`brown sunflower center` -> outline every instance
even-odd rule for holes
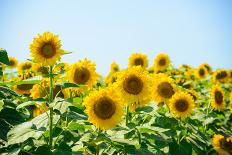
[[[116,110],[116,108],[115,104],[113,100],[107,97],[103,97],[99,99],[94,105],[94,109],[93,109],[95,114],[100,118],[104,120],[111,118],[114,114]]]
[[[166,65],[166,59],[165,58],[161,58],[159,61],[159,65],[162,66]]]
[[[10,60],[10,62],[9,60],[10,66],[14,66],[15,65],[15,61],[14,60]]]
[[[200,70],[199,68],[199,74],[200,76],[204,76],[205,74],[205,70],[201,68]]]
[[[175,106],[176,110],[180,111],[178,112],[183,112],[187,110],[188,108],[188,102],[187,101],[183,99],[180,99],[175,102]]]
[[[74,82],[78,84],[85,84],[90,78],[90,73],[88,69],[84,68],[79,68],[81,69],[76,69],[74,75]]]
[[[175,93],[172,86],[169,82],[163,82],[159,84],[158,87],[158,94],[163,97],[165,98],[169,98]]]
[[[124,80],[123,85],[124,90],[130,94],[137,95],[142,91],[143,87],[143,81],[138,77],[134,75],[132,76],[131,76],[127,78]]]
[[[221,103],[222,105],[223,99],[223,95],[221,91],[215,91],[215,95],[214,93],[215,97],[215,99],[216,103],[220,105]]]
[[[230,140],[226,140],[226,138],[223,138],[220,142],[222,148],[231,153],[232,153],[232,141]]]
[[[28,90],[32,89],[33,85],[34,84],[20,84],[22,85],[17,85],[17,88],[21,90]]]
[[[38,72],[39,72],[43,74],[48,74],[48,68],[43,66],[41,66],[40,68],[39,66]]]
[[[52,44],[48,43],[44,44],[41,51],[41,55],[45,57],[45,58],[49,58],[53,57],[56,53],[56,51]]]
[[[119,69],[119,68],[115,66],[113,69],[116,73]]]
[[[227,77],[227,72],[226,71],[222,71],[220,72],[216,75],[216,79],[225,79],[223,78]]]
[[[139,65],[143,66],[144,64],[143,59],[139,58],[135,59],[134,62],[135,66],[139,66]]]
[[[209,65],[205,64],[204,67],[207,69],[208,73],[211,69]]]
[[[30,64],[26,64],[22,66],[22,70],[27,70],[31,68],[33,66]]]

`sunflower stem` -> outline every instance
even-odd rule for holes
[[[53,128],[53,106],[52,108],[51,104],[53,100],[53,70],[52,72],[53,67],[51,65],[49,71],[50,82],[50,86],[49,99],[49,108],[50,112],[49,123],[49,146],[52,151],[53,147],[53,139],[52,135],[53,131],[52,132]]]
[[[129,106],[127,104],[126,109],[126,127],[128,125],[129,119]]]

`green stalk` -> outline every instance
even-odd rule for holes
[[[126,109],[126,127],[128,125],[129,119],[129,106],[127,104]]]
[[[49,108],[50,112],[49,123],[49,146],[52,151],[53,147],[53,139],[52,135],[53,131],[52,132],[53,128],[53,106],[52,108],[51,104],[53,100],[53,70],[52,72],[53,67],[51,65],[50,67],[49,73],[50,81],[50,86],[49,101]]]

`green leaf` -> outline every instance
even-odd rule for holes
[[[177,143],[178,142],[174,141],[171,143],[169,143],[169,149],[170,155],[192,155],[192,148],[191,144],[186,141],[187,140],[183,140],[179,143],[181,144],[177,144]]]
[[[0,112],[3,108],[4,103],[3,100],[0,100]]]
[[[141,107],[136,109],[135,111],[138,112],[144,112],[148,113],[153,111],[153,108],[150,106],[144,106],[146,107]]]
[[[69,83],[64,83],[61,85],[63,89],[65,88],[76,87],[80,87],[85,86],[81,84]]]
[[[25,125],[24,123],[24,126],[20,127],[14,128],[8,132],[8,136],[10,137],[8,140],[8,145],[15,144],[23,142],[29,138],[32,137],[36,139],[37,139],[42,135],[43,131],[39,131],[34,129],[28,128],[24,128]],[[30,125],[32,124],[27,124]]]
[[[145,127],[136,127],[139,129],[140,133],[152,133],[156,132],[157,133],[169,131],[171,129],[160,128],[162,127],[156,127],[149,126]]]
[[[2,91],[2,92],[16,96],[19,96],[16,92],[7,87],[0,86],[0,91]]]
[[[131,140],[123,139],[115,138],[111,138],[112,141],[118,143],[125,145],[135,145],[138,143],[136,142]]]
[[[16,110],[18,110],[27,106],[34,105],[36,105],[36,102],[34,101],[27,101],[29,102],[25,102],[21,104],[16,107]]]
[[[0,62],[7,65],[11,65],[10,64],[7,52],[5,52],[7,51],[1,48],[0,49]]]

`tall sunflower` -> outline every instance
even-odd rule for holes
[[[213,74],[212,79],[214,83],[222,82],[223,83],[227,82],[229,78],[228,79],[229,75],[229,74],[227,70],[223,69],[220,69],[216,70]]]
[[[18,72],[22,72],[31,70],[32,66],[32,63],[28,61],[24,62],[23,62],[18,65]]]
[[[154,60],[154,67],[156,72],[162,71],[168,68],[169,64],[170,64],[170,60],[169,56],[165,53],[162,52],[158,54]]]
[[[203,79],[208,75],[208,71],[207,70],[203,65],[199,65],[197,69],[195,70],[195,74],[198,79]]]
[[[211,105],[213,109],[220,111],[224,109],[225,107],[224,97],[224,93],[222,89],[219,85],[216,85],[212,88],[211,93]]]
[[[67,73],[67,77],[68,81],[73,83],[80,84],[87,86],[87,88],[91,88],[92,86],[96,84],[97,80],[97,75],[96,70],[95,63],[94,63],[87,59],[85,59],[82,61],[79,60],[79,61],[73,64]]]
[[[148,104],[151,99],[150,94],[151,89],[150,84],[150,78],[147,72],[139,66],[135,66],[133,67],[132,67],[127,70],[122,71],[119,76],[117,82],[115,86],[116,88],[120,93],[120,95],[126,104],[128,104],[131,111],[133,111],[137,108],[146,105],[144,104]]]
[[[58,60],[60,60],[62,54],[63,56],[64,52],[61,48],[61,42],[58,36],[50,32],[44,32],[42,35],[38,34],[38,36],[34,38],[34,39],[31,45],[30,44],[31,56],[32,57],[34,62],[42,64],[46,66],[50,65],[51,66],[55,64]]]
[[[214,135],[212,139],[212,145],[215,151],[220,155],[231,155],[232,153],[232,137],[229,137],[227,138],[221,135]]]
[[[152,89],[151,87],[152,92],[151,93],[153,100],[157,102],[158,104],[165,101],[169,100],[175,93],[177,91],[176,86],[171,78],[164,74],[160,73],[155,75],[154,76],[152,82]]]
[[[204,66],[209,74],[213,73],[212,72],[212,67],[207,63],[203,63],[202,66]]]
[[[98,128],[105,130],[112,128],[119,124],[121,120],[124,113],[123,110],[123,104],[118,95],[112,88],[107,88],[105,89],[100,89],[102,90],[92,92],[89,96],[85,98],[83,104],[84,104],[86,108],[85,112],[86,112],[88,116],[88,120]]]
[[[193,100],[192,96],[184,92],[179,92],[175,94],[174,94],[170,100],[169,105],[168,103],[171,113],[176,117],[184,118],[188,116],[192,113],[192,111],[195,106],[194,100]]]
[[[105,80],[106,85],[109,86],[116,83],[116,82],[118,78],[119,72],[114,72],[116,73],[109,73],[104,80]]]
[[[12,68],[13,68],[17,67],[18,63],[18,60],[14,57],[9,57],[9,61],[10,65],[7,67]]]
[[[110,66],[110,72],[113,73],[118,72],[120,70],[119,66],[116,62],[112,62]]]
[[[140,53],[133,53],[129,58],[128,67],[130,68],[134,66],[140,66],[145,69],[146,68],[148,67],[148,59],[146,54]]]

